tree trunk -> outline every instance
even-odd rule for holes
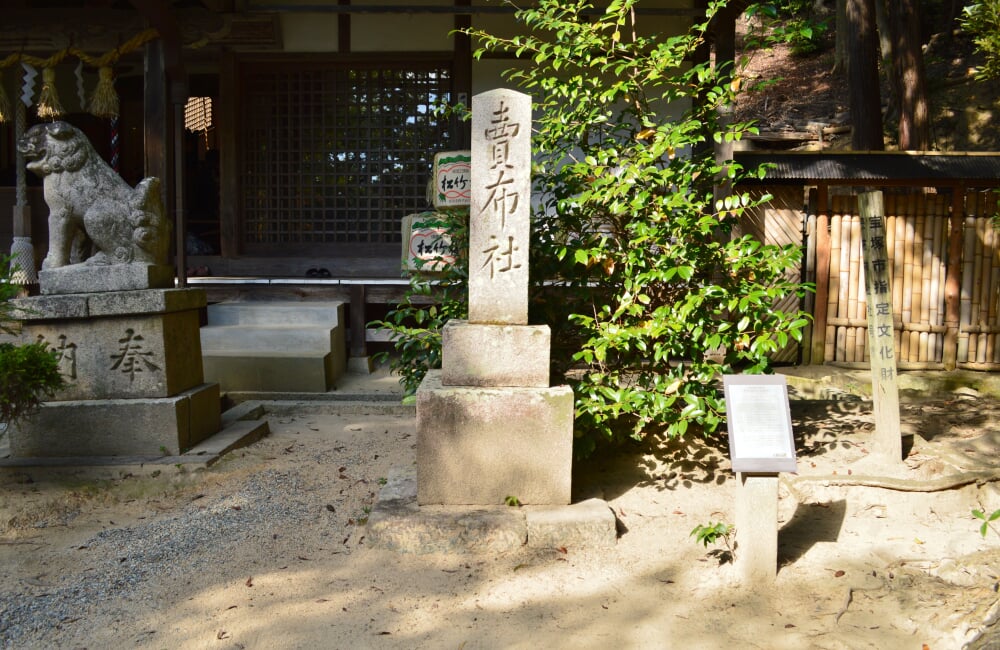
[[[848,36],[848,31],[846,15],[846,4],[847,0],[836,0],[835,5],[835,45],[834,60],[832,72],[835,74],[845,73],[847,68],[848,54],[847,40]]]
[[[899,149],[904,150],[926,150],[930,148],[930,128],[923,59],[920,40],[920,21],[917,2],[913,0],[894,0],[889,3],[889,23],[892,31],[893,71],[895,78],[894,87],[898,89],[899,125]]]
[[[847,0],[846,11],[848,26],[848,77],[850,108],[852,124],[852,150],[884,150],[884,144],[878,72],[878,51],[873,0]]]
[[[890,26],[890,10],[888,6],[894,0],[874,0],[879,49],[880,53],[880,83],[883,78],[889,83],[890,95],[887,99],[887,107],[883,118],[891,122],[894,116],[898,114],[899,100],[902,94],[899,85],[900,77],[896,72],[892,39],[893,31]]]

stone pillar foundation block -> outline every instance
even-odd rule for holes
[[[539,388],[449,387],[442,385],[440,371],[430,371],[417,391],[417,432],[418,504],[423,505],[502,505],[508,497],[516,497],[521,503],[533,505],[564,505],[570,503],[573,429],[573,392],[568,386]]]

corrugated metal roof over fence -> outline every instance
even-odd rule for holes
[[[882,182],[896,184],[917,181],[945,182],[949,184],[960,182],[976,185],[1000,184],[1000,154],[973,152],[952,153],[922,152],[774,152],[736,151],[733,158],[745,168],[750,169],[764,163],[771,165],[764,180],[747,181],[753,184],[810,184],[822,182],[833,184],[878,184]]]

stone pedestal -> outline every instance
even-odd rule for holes
[[[544,387],[470,387],[441,385],[441,371],[430,371],[417,391],[417,463],[418,479],[417,500],[420,505],[440,504],[457,505],[500,505],[511,495],[525,504],[563,505],[570,503],[573,426],[573,392],[568,386]]]
[[[499,505],[511,496],[526,504],[564,505],[570,503],[573,429],[573,391],[567,386],[549,387],[550,330],[547,326],[481,324],[450,320],[443,330],[442,370],[429,372],[417,392],[417,459],[418,481],[417,498],[419,505]]]
[[[199,311],[206,303],[203,289],[147,289],[132,291],[46,295],[13,301],[23,325],[22,336],[25,342],[43,341],[54,351],[68,386],[43,405],[40,412],[11,428],[10,437],[14,456],[93,456],[177,454],[219,431],[220,407],[218,384],[204,384],[199,333]]]

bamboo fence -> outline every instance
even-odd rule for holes
[[[948,195],[911,193],[886,193],[884,197],[886,246],[888,251],[897,366],[903,369],[942,368],[948,329],[945,321],[951,199]],[[998,194],[991,191],[968,191],[964,198],[965,208],[961,266],[959,316],[956,359],[959,367],[979,369],[1000,369],[1000,347],[996,341],[1000,330],[1000,239],[991,219],[998,213]],[[826,306],[824,361],[848,365],[866,365],[869,355],[860,223],[856,195],[832,195],[829,213],[830,251]]]

